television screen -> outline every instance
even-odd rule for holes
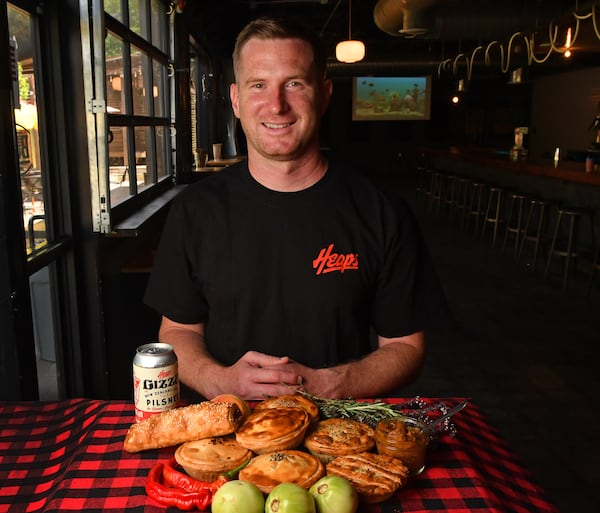
[[[366,76],[362,77],[354,77],[353,85],[352,120],[430,120],[431,91],[431,76],[395,77],[379,77]]]

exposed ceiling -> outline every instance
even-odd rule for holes
[[[335,60],[335,44],[349,37],[349,0],[188,0],[183,15],[196,39],[212,53],[230,56],[236,35],[248,20],[264,15],[271,15],[301,18],[321,34],[329,56],[331,74],[350,74],[359,67],[362,72],[376,73],[406,68],[418,72],[438,72],[468,65],[468,61],[476,47],[482,48],[474,56],[475,67],[481,73],[486,48],[489,52],[488,69],[495,59],[499,69],[509,53],[514,62],[527,63],[527,41],[522,37],[513,37],[509,52],[509,43],[513,34],[521,32],[529,38],[535,33],[536,57],[542,59],[548,52],[550,27],[557,27],[557,44],[564,45],[564,34],[568,26],[576,29],[577,16],[582,16],[571,59],[565,59],[562,54],[555,53],[543,64],[532,66],[547,71],[600,64],[600,38],[595,32],[591,16],[583,17],[592,11],[593,2],[552,0],[352,0],[351,34],[353,39],[361,39],[366,43],[367,53],[364,62],[351,65],[342,64]],[[600,4],[595,7],[598,28],[600,28]]]

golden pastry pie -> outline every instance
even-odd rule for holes
[[[319,421],[314,427],[309,430],[304,440],[304,444],[307,449],[324,463],[327,463],[337,456],[359,453],[371,450],[375,446],[374,429],[364,423],[349,419],[341,418],[332,418]]]
[[[124,449],[128,452],[138,452],[144,450],[174,446],[186,442],[206,438],[231,434],[238,428],[242,420],[242,413],[237,405],[232,403],[204,401],[200,403],[176,408],[153,415],[142,421],[131,425],[124,441]]]
[[[295,448],[301,444],[310,422],[309,414],[304,409],[296,407],[282,407],[280,408],[268,408],[256,410],[246,418],[236,433],[236,440],[241,446],[251,450],[257,454]]]
[[[220,474],[238,467],[255,455],[251,451],[240,446],[232,436],[226,437],[216,437],[188,442],[179,446],[175,453],[175,460],[183,467],[187,474],[198,480],[211,482],[218,478]]]
[[[325,474],[325,470],[323,464],[313,456],[306,452],[295,450],[286,450],[261,454],[253,458],[250,463],[239,472],[239,479],[253,483],[265,494],[270,493],[274,487],[281,483],[293,483],[307,489]]]
[[[367,503],[375,503],[384,501],[392,497],[395,492],[406,484],[409,472],[400,459],[386,455],[367,452],[363,453],[339,456],[326,465],[326,471],[328,475],[337,475],[345,478],[354,486],[361,501]]]
[[[255,405],[254,411],[267,408],[298,407],[305,409],[309,415],[312,423],[317,421],[319,417],[319,408],[315,403],[305,396],[299,394],[285,395],[267,398]]]

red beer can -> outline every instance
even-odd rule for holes
[[[151,416],[176,407],[180,399],[180,390],[178,378],[178,366],[177,357],[172,346],[166,343],[152,342],[138,347],[133,360],[133,379],[135,414],[135,418],[137,422],[141,421]]]

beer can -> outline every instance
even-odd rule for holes
[[[133,379],[135,414],[136,423],[151,416],[176,407],[180,399],[180,391],[178,377],[178,367],[177,358],[172,346],[166,343],[152,342],[138,347],[133,360]]]

